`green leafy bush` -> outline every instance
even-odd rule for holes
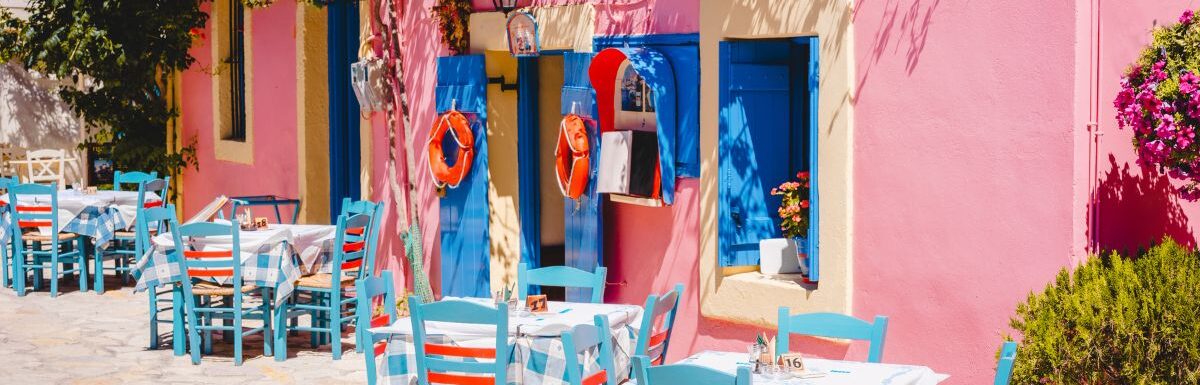
[[[1114,253],[1105,257],[1094,257],[1071,272],[1064,268],[1044,292],[1031,294],[1025,303],[1019,304],[1015,317],[1009,322],[1023,337],[1014,368],[1013,384],[1200,384],[1200,255],[1168,238],[1135,260]]]

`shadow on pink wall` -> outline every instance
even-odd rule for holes
[[[1151,168],[1139,167],[1136,173],[1131,172],[1131,164],[1126,162],[1118,164],[1115,155],[1109,154],[1109,168],[1102,177],[1097,192],[1096,204],[1091,206],[1092,214],[1099,214],[1099,222],[1095,228],[1099,249],[1105,252],[1116,251],[1128,256],[1146,248],[1166,237],[1170,237],[1187,246],[1196,247],[1195,238],[1189,224],[1189,220],[1168,177]]]

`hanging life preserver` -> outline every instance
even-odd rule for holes
[[[590,168],[590,150],[589,139],[586,124],[582,118],[575,114],[568,114],[563,119],[560,126],[555,153],[555,167],[560,190],[565,197],[577,200],[584,194],[589,180]]]
[[[474,158],[473,135],[467,118],[457,110],[450,110],[440,116],[430,134],[429,140],[427,144],[430,170],[435,184],[439,187],[445,187],[456,188],[465,178],[469,171]],[[443,139],[448,132],[457,144],[458,148],[457,156],[453,166],[447,165],[443,147]]]

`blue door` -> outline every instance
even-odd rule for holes
[[[808,138],[815,138],[816,108],[815,69],[814,38],[724,41],[720,43],[719,145],[719,255],[722,266],[759,265],[758,242],[763,239],[780,237],[779,220],[776,212],[781,199],[770,194],[770,189],[792,179],[797,171],[808,170],[816,177],[816,142]],[[812,230],[808,238],[814,239],[816,225],[814,209]],[[816,186],[815,181],[812,185],[814,207]]]
[[[448,188],[444,197],[439,199],[442,282],[442,296],[490,297],[489,252],[488,183],[486,119],[486,76],[483,55],[465,55],[438,58],[437,65],[436,108],[439,113],[455,108],[465,114],[471,121],[474,134],[476,155],[468,176],[457,188]],[[453,159],[455,154],[447,153],[447,159]],[[446,146],[449,152],[456,146]]]
[[[592,123],[589,127],[589,138],[592,158],[588,187],[583,196],[577,201],[562,197],[565,208],[565,265],[588,271],[592,271],[603,263],[602,252],[603,237],[602,232],[601,199],[595,188],[595,179],[598,172],[600,136],[598,127]],[[594,53],[570,53],[564,53],[564,82],[561,101],[563,115],[574,113],[594,122],[597,116],[595,101],[595,91],[591,86],[587,71]],[[588,301],[590,294],[586,289],[567,289],[567,301]]]
[[[330,166],[329,197],[331,222],[336,222],[336,217],[341,211],[341,205],[343,197],[360,198],[360,125],[359,106],[351,85],[349,74],[350,64],[358,60],[357,50],[359,45],[359,10],[357,2],[336,2],[329,5],[327,16],[328,27],[327,40],[329,103],[329,152]]]

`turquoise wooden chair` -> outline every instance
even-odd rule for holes
[[[867,362],[876,363],[881,362],[888,323],[888,318],[884,316],[876,316],[872,324],[854,317],[835,313],[810,313],[791,315],[789,307],[780,307],[778,311],[778,330],[776,344],[776,351],[780,354],[789,352],[789,340],[791,334],[797,334],[833,338],[856,340],[865,340],[870,342],[869,353]]]
[[[139,237],[135,227],[146,209],[161,207],[164,203],[163,197],[169,184],[169,177],[162,179],[153,178],[147,179],[142,179],[137,188],[136,219],[133,225],[134,231],[116,231],[112,241],[108,248],[100,248],[98,244],[94,248],[93,288],[97,294],[105,293],[104,280],[104,261],[113,260],[113,271],[127,283],[133,270],[135,262],[143,256],[150,242],[149,236],[143,238]],[[159,194],[160,199],[147,199],[147,192]],[[152,227],[153,231],[158,230]]]
[[[206,222],[179,225],[172,234],[177,252],[173,254],[188,278],[182,280],[183,297],[185,302],[187,330],[193,364],[200,364],[200,338],[203,333],[204,352],[211,352],[212,332],[217,331],[233,337],[235,365],[240,366],[243,361],[243,342],[245,336],[261,333],[264,338],[264,355],[272,356],[271,307],[269,288],[262,288],[263,304],[256,306],[246,306],[245,295],[259,288],[243,283],[240,255],[240,245],[238,225]],[[232,236],[231,250],[190,250],[185,240],[215,236]],[[262,327],[244,328],[243,321],[249,319],[263,319]],[[219,285],[208,280],[214,278],[225,278],[231,280],[231,284]],[[214,324],[214,320],[222,320],[222,325]]]
[[[378,235],[380,230],[382,210],[381,211],[382,204],[367,200],[353,201],[349,198],[343,198],[341,209],[341,215],[346,215],[363,214],[371,217],[370,224],[366,229],[351,228],[346,231],[353,235],[362,236],[365,231],[366,237],[366,242],[365,246],[366,254],[365,261],[363,265],[368,267],[366,271],[366,276],[373,276],[376,262]],[[356,341],[362,342],[364,336],[360,329],[356,328]],[[363,352],[363,344],[357,343],[355,349],[358,352]]]
[[[348,228],[346,233],[362,237],[365,231],[365,248],[367,255],[363,265],[370,267],[365,274],[369,276],[373,275],[373,271],[376,261],[377,244],[382,212],[381,208],[382,204],[366,200],[358,201],[352,201],[348,198],[343,198],[342,209],[341,214],[349,216],[360,214],[366,215],[371,218],[369,224],[366,228]]]
[[[12,246],[14,246],[12,242],[14,232],[10,229],[6,229],[8,234],[4,239],[0,239],[0,287],[12,287],[11,271],[12,264],[10,260],[13,251]],[[0,189],[8,189],[10,185],[15,185],[19,183],[15,178],[0,177]],[[0,202],[0,216],[9,215],[10,209],[10,205],[5,202]]]
[[[616,372],[613,356],[612,340],[609,321],[607,315],[595,315],[593,325],[578,325],[569,330],[562,333],[561,337],[565,354],[565,369],[568,385],[586,385],[617,384],[620,379]],[[593,348],[598,350],[598,360],[601,370],[590,374],[583,374],[584,365],[579,360],[579,355],[584,353]]]
[[[181,334],[174,334],[174,331],[183,330],[182,291],[175,285],[165,288],[148,288],[147,292],[149,301],[149,315],[150,349],[159,349],[161,336],[158,328],[159,324],[166,323],[171,325],[174,351],[175,355],[183,355],[185,336]],[[178,227],[178,221],[174,205],[168,204],[161,207],[147,208],[140,211],[135,227],[139,241],[145,238],[144,249],[148,250],[151,246],[152,229],[158,233],[169,232]],[[173,315],[170,319],[161,319],[160,315],[169,312]]]
[[[369,328],[386,326],[390,325],[398,319],[395,289],[393,285],[392,273],[384,270],[379,277],[368,277],[356,283],[356,329],[362,329],[361,339],[356,344],[365,346],[364,357],[369,385],[374,385],[376,381],[376,357],[382,355],[386,352],[388,341],[388,335],[376,335],[370,332]],[[286,334],[277,332],[277,345],[283,345]],[[276,361],[284,360],[276,350]],[[381,314],[375,315],[376,307],[382,308]]]
[[[493,307],[473,302],[454,300],[446,300],[423,305],[419,296],[410,296],[409,300],[418,379],[420,385],[438,384],[471,385],[492,381],[496,384],[508,384],[507,368],[513,347],[508,341],[508,307],[504,302]],[[425,322],[436,322],[490,325],[496,326],[495,346],[490,348],[471,348],[428,342]],[[482,359],[494,362],[476,362]]]
[[[998,363],[996,376],[994,381],[994,385],[1008,385],[1011,379],[1013,368],[1018,346],[1016,342],[1012,341],[1007,341],[1002,346]]]
[[[605,267],[597,267],[596,272],[588,272],[568,266],[552,266],[529,270],[527,263],[520,263],[518,271],[518,298],[522,298],[528,295],[528,287],[531,285],[576,288],[591,288],[591,303],[602,303],[604,292],[606,275],[607,271]]]
[[[736,375],[732,375],[710,368],[689,364],[678,364],[650,366],[651,359],[646,356],[639,355],[632,358],[633,375],[639,385],[672,385],[677,384],[700,385],[750,385],[752,380],[749,367],[744,365],[738,366]]]
[[[114,171],[113,178],[113,191],[123,191],[121,186],[125,184],[138,185],[144,182],[157,178],[157,172],[153,171],[149,173],[138,171],[126,172],[118,171]]]
[[[661,295],[650,295],[645,302],[642,321],[635,344],[634,355],[645,356],[649,357],[651,364],[660,365],[664,363],[676,313],[677,313],[679,299],[682,295],[685,288],[683,284],[679,283],[670,291]]]
[[[24,296],[29,270],[34,272],[34,288],[39,290],[45,270],[50,270],[50,289],[52,298],[57,296],[59,279],[73,273],[78,275],[80,291],[86,291],[87,267],[84,249],[84,238],[72,233],[60,233],[58,210],[58,188],[56,184],[47,185],[33,184],[19,184],[8,186],[9,202],[12,202],[12,232],[14,237],[21,237],[15,242],[14,263],[14,284],[19,296]],[[50,199],[50,204],[28,205],[19,203],[21,195],[47,195]],[[50,235],[42,235],[35,231],[25,234],[21,232],[22,228],[50,227]]]
[[[327,335],[332,349],[333,359],[339,360],[342,354],[341,343],[342,331],[346,325],[355,320],[354,316],[343,313],[356,302],[356,297],[344,295],[344,290],[354,286],[357,281],[367,276],[372,267],[364,266],[367,258],[367,236],[363,235],[364,230],[353,229],[369,229],[371,218],[365,214],[339,215],[332,250],[333,256],[330,261],[331,274],[320,273],[302,277],[297,281],[295,288],[297,297],[309,297],[310,301],[279,305],[279,311],[284,313],[286,318],[291,319],[300,314],[290,309],[309,313],[311,325],[280,326],[299,331],[310,332],[311,344],[315,348],[327,340],[322,337]],[[278,349],[286,349],[284,345]]]

